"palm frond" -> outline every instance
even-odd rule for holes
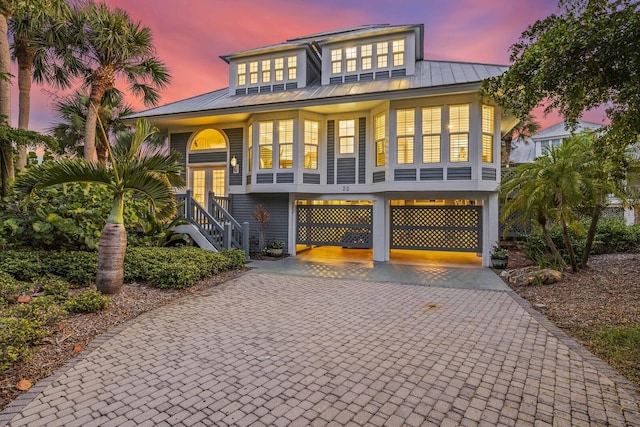
[[[124,184],[124,190],[131,191],[144,197],[151,203],[154,208],[154,216],[161,221],[169,219],[175,215],[176,211],[176,201],[174,189],[165,178],[155,173],[149,172],[142,172],[128,178]]]

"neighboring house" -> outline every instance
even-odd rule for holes
[[[518,164],[531,162],[536,158],[542,155],[551,147],[556,147],[561,144],[563,140],[571,136],[588,130],[595,131],[599,129],[603,125],[584,121],[579,121],[574,131],[568,128],[565,122],[561,122],[548,127],[529,137],[525,138],[517,138],[512,141],[512,149],[510,155],[510,164]],[[640,209],[630,206],[625,208],[619,199],[610,196],[608,207],[604,212],[605,216],[624,218],[627,225],[631,225],[635,223],[640,223]],[[640,185],[631,183],[633,187],[640,188]]]
[[[304,248],[320,245],[372,248],[373,261],[388,261],[392,249],[437,250],[477,253],[483,255],[483,265],[490,265],[489,253],[498,238],[498,199],[496,190],[500,180],[500,158],[501,112],[497,106],[480,100],[478,93],[482,79],[503,74],[507,66],[427,60],[423,58],[423,25],[369,25],[300,37],[279,44],[221,56],[229,65],[229,87],[135,114],[130,118],[145,117],[168,134],[170,148],[183,153],[188,185],[196,201],[205,206],[208,191],[229,198],[228,210],[236,220],[250,222],[252,238],[258,235],[258,227],[252,216],[256,204],[262,203],[272,216],[265,237],[284,241],[291,255]]]

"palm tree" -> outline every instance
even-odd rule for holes
[[[520,137],[522,138],[529,137],[536,133],[540,128],[540,124],[534,120],[533,116],[527,115],[516,123],[514,127],[504,134],[503,134],[501,138],[504,145],[504,149],[502,161],[502,164],[509,164],[510,155],[512,148],[512,144],[514,137]]]
[[[46,187],[71,182],[90,182],[105,185],[114,192],[111,212],[101,234],[98,251],[98,268],[96,283],[98,290],[106,294],[112,294],[120,292],[123,283],[124,273],[123,266],[127,240],[123,221],[124,195],[129,192],[139,195],[149,201],[156,219],[161,221],[174,217],[176,210],[175,187],[184,187],[185,183],[181,175],[182,166],[178,162],[180,155],[175,152],[168,155],[160,154],[159,149],[150,148],[144,142],[158,130],[144,120],[138,120],[132,138],[120,138],[112,148],[107,146],[109,157],[109,166],[79,158],[73,159],[66,159],[45,163],[28,170],[16,180],[15,189],[28,197]]]
[[[116,78],[121,77],[129,84],[129,88],[134,95],[142,97],[145,105],[155,105],[159,99],[158,88],[162,88],[171,80],[166,67],[155,55],[150,29],[132,21],[127,13],[120,9],[113,10],[103,3],[86,2],[74,8],[68,29],[73,45],[72,50],[79,64],[84,86],[89,89],[89,101],[91,106],[99,106],[106,92],[115,87]],[[97,113],[95,108],[89,108],[85,126],[85,158],[93,162],[97,162],[96,143],[96,133]]]
[[[79,145],[83,140],[89,106],[89,96],[77,90],[73,94],[58,98],[54,103],[54,108],[58,111],[59,122],[48,130],[60,141],[60,154],[67,152],[78,154]],[[115,88],[108,91],[103,97],[97,113],[99,117],[99,122],[105,126],[105,133],[97,132],[98,136],[96,146],[97,158],[100,163],[106,163],[108,138],[114,137],[131,129],[123,122],[122,118],[135,112],[132,107],[123,103],[123,95]]]
[[[30,9],[26,8],[18,9],[9,21],[9,30],[13,36],[13,55],[18,64],[18,82],[19,92],[18,129],[29,129],[30,102],[30,95],[32,79],[41,82],[45,80],[56,87],[65,88],[70,84],[69,71],[63,67],[59,67],[56,61],[46,57],[57,51],[65,51],[54,47],[62,44],[58,37],[60,24],[68,20],[69,10],[67,2],[63,0],[46,0],[44,7]],[[18,146],[17,170],[22,170],[26,167],[27,146]]]

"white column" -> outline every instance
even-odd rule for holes
[[[373,205],[373,222],[372,229],[373,245],[373,261],[389,261],[389,242],[390,236],[389,211],[385,196],[383,195],[374,195],[372,198],[374,202]]]
[[[624,209],[624,216],[625,224],[628,226],[634,225],[635,219],[635,207],[631,206]]]
[[[499,240],[499,212],[498,193],[491,193],[487,197],[483,211],[483,266],[487,267],[491,266],[490,254],[492,248]]]
[[[296,193],[289,193],[289,222],[288,245],[289,253],[292,257],[296,255],[296,244],[297,228],[296,205],[295,207]]]

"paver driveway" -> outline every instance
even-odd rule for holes
[[[424,425],[640,425],[639,396],[628,383],[545,322],[534,317],[509,292],[438,287],[347,279],[334,279],[275,274],[256,271],[145,315],[101,340],[101,344],[51,380],[43,382],[6,409],[0,420],[14,426],[238,425],[242,426],[327,425],[415,426]]]

